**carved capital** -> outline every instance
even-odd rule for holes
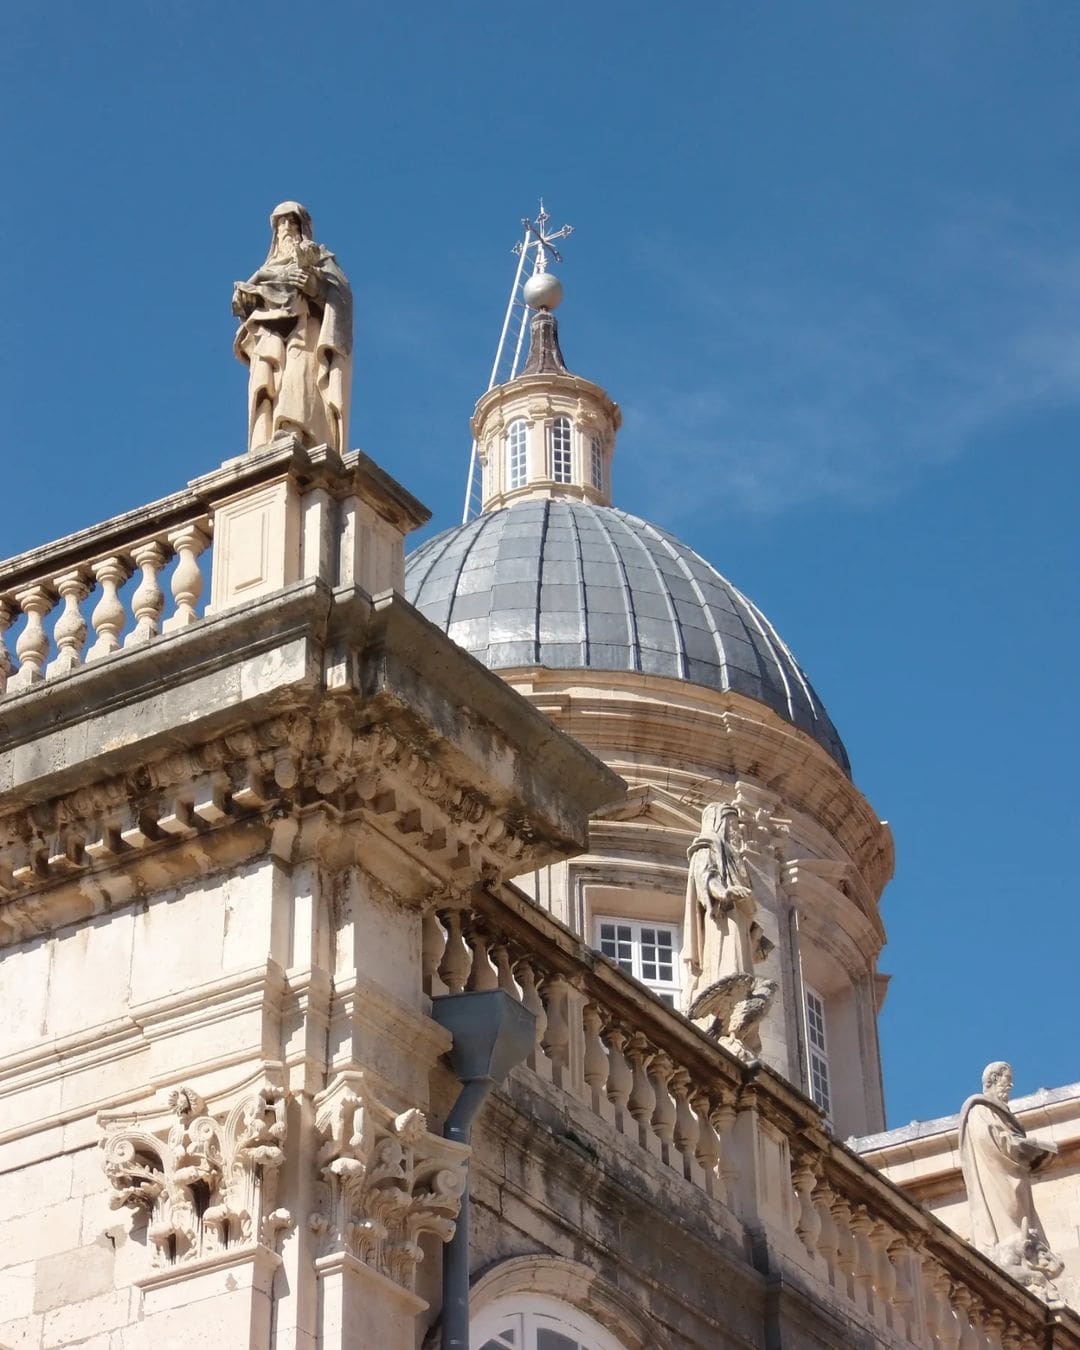
[[[242,1092],[227,1112],[210,1113],[204,1100],[191,1087],[179,1086],[168,1095],[169,1125],[155,1129],[112,1112],[101,1113],[103,1167],[113,1190],[109,1207],[146,1211],[154,1267],[168,1269],[224,1250],[261,1243],[273,1248],[276,1232],[290,1221],[288,1215],[274,1209],[277,1175],[284,1161],[286,1095],[282,1089],[264,1083]]]
[[[308,1220],[326,1252],[341,1249],[411,1291],[422,1252],[417,1238],[423,1233],[432,1233],[444,1243],[452,1238],[465,1184],[469,1148],[429,1132],[424,1114],[416,1108],[397,1114],[377,1099],[362,1072],[343,1071],[316,1100],[317,1128],[322,1141],[316,1159],[322,1193],[320,1207]]]

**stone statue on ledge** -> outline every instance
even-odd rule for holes
[[[240,322],[233,347],[239,359],[249,366],[248,450],[262,447],[283,431],[295,434],[306,447],[324,443],[340,453],[346,452],[352,351],[352,299],[350,287],[333,254],[313,241],[311,215],[297,202],[283,202],[271,214],[271,248],[264,263],[247,282],[235,283],[232,307]]]
[[[761,1049],[760,1023],[776,995],[776,983],[754,974],[754,965],[764,959],[773,946],[755,919],[757,907],[744,855],[737,807],[712,803],[703,809],[700,833],[688,848],[689,868],[684,926],[684,959],[690,974],[688,1017],[695,1021],[710,1021],[707,1033],[746,1062],[758,1057]]]
[[[1011,1065],[994,1061],[983,1071],[983,1092],[969,1098],[962,1107],[959,1125],[959,1144],[962,1172],[968,1198],[972,1243],[1023,1284],[1048,1302],[1058,1302],[1060,1297],[1053,1281],[1063,1272],[1064,1262],[1049,1248],[1034,1207],[1030,1175],[1059,1150],[1054,1142],[1029,1138],[1007,1105],[1013,1082]]]

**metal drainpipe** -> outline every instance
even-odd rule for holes
[[[468,1145],[474,1121],[492,1088],[503,1081],[511,1069],[528,1055],[535,1042],[535,1017],[502,989],[436,997],[432,1002],[432,1019],[451,1032],[454,1041],[446,1059],[463,1086],[443,1126],[445,1137]],[[443,1248],[442,1350],[469,1350],[469,1220],[471,1177],[471,1159],[453,1237]]]

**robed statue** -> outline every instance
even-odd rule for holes
[[[346,452],[352,352],[352,299],[350,287],[333,254],[313,240],[311,216],[299,202],[283,202],[271,213],[271,247],[264,263],[247,282],[235,283],[232,307],[240,321],[234,344],[237,357],[249,367],[248,450],[266,445],[280,432],[294,433],[306,447],[324,443],[340,453]]]
[[[684,958],[690,978],[688,1015],[694,1021],[708,1021],[708,1033],[745,1060],[761,1053],[760,1024],[776,993],[776,982],[754,974],[754,966],[764,959],[773,946],[756,920],[757,907],[746,863],[737,807],[712,803],[703,808],[700,832],[688,849],[689,864],[684,925]]]
[[[962,1172],[968,1199],[972,1243],[1016,1278],[1049,1301],[1059,1297],[1052,1281],[1063,1271],[1064,1263],[1049,1247],[1034,1207],[1031,1175],[1058,1151],[1056,1143],[1029,1138],[1007,1104],[1014,1081],[1010,1064],[998,1061],[987,1066],[982,1076],[983,1092],[966,1099],[959,1120],[959,1146]]]

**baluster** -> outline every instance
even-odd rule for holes
[[[843,1197],[833,1193],[830,1209],[834,1222],[834,1226],[837,1243],[836,1266],[844,1279],[837,1285],[854,1299],[854,1279],[856,1267],[854,1244],[854,1237],[851,1226],[852,1215],[849,1205]]]
[[[819,1220],[819,1233],[817,1249],[825,1264],[830,1283],[837,1286],[839,1271],[838,1257],[839,1253],[839,1238],[835,1221],[832,1211],[832,1206],[835,1196],[828,1184],[822,1179],[814,1189],[813,1200]]]
[[[600,1007],[594,1002],[587,1002],[583,1010],[582,1019],[584,1038],[583,1074],[590,1093],[593,1112],[603,1115],[604,1092],[609,1076],[609,1059],[601,1038],[602,1016]]]
[[[490,991],[498,988],[498,977],[488,957],[490,937],[481,921],[475,920],[468,920],[465,926],[467,942],[472,952],[472,961],[466,987],[469,991]]]
[[[952,1298],[961,1328],[959,1350],[980,1350],[982,1343],[981,1333],[976,1325],[975,1316],[976,1299],[972,1291],[964,1285],[958,1285],[953,1288]]]
[[[821,1229],[821,1221],[813,1203],[812,1196],[817,1179],[817,1174],[811,1160],[805,1156],[798,1159],[792,1173],[792,1180],[799,1207],[799,1213],[796,1224],[796,1232],[811,1258],[815,1258],[817,1254],[817,1245]]]
[[[915,1292],[912,1286],[910,1248],[905,1239],[899,1236],[892,1236],[887,1243],[886,1255],[892,1271],[893,1289],[890,1299],[894,1316],[894,1325],[901,1329],[900,1322],[908,1329],[909,1339],[913,1339],[916,1328],[915,1303]]]
[[[14,606],[8,601],[0,599],[0,697],[6,692],[10,677],[14,674],[16,667],[7,647],[4,635],[10,628],[14,622],[16,612]]]
[[[722,1175],[719,1170],[720,1156],[720,1141],[711,1121],[712,1105],[706,1092],[693,1093],[692,1103],[697,1122],[697,1134],[694,1146],[695,1159],[705,1176],[705,1189],[709,1194],[722,1201],[726,1200]]]
[[[647,1067],[647,1072],[654,1099],[654,1107],[650,1119],[650,1125],[661,1146],[661,1157],[666,1164],[670,1164],[670,1154],[674,1139],[674,1128],[676,1113],[668,1085],[675,1068],[667,1054],[660,1052],[653,1055]]]
[[[699,1126],[691,1108],[690,1099],[690,1073],[685,1067],[679,1066],[671,1076],[669,1086],[675,1100],[674,1143],[682,1157],[684,1176],[689,1180],[693,1180],[693,1166],[696,1160],[696,1148],[699,1136]]]
[[[940,1344],[938,1338],[942,1321],[941,1301],[938,1295],[935,1284],[937,1268],[936,1263],[930,1256],[921,1255],[920,1262],[922,1277],[924,1320],[928,1337],[935,1346]]]
[[[1003,1337],[1006,1326],[1006,1319],[999,1309],[990,1309],[984,1319],[984,1326],[986,1337],[993,1350],[1003,1350]]]
[[[541,1047],[553,1067],[553,1080],[557,1086],[563,1086],[563,1072],[569,1063],[570,1029],[566,1014],[566,1002],[567,986],[565,980],[559,974],[550,974],[543,981],[541,992],[547,1017],[547,1024]]]
[[[26,689],[43,679],[45,664],[49,648],[49,639],[44,627],[44,618],[52,610],[56,596],[44,585],[34,585],[16,593],[16,602],[26,616],[26,624],[15,645],[20,667],[8,684],[9,689]]]
[[[141,573],[140,581],[131,597],[131,607],[136,620],[136,625],[123,641],[126,648],[144,644],[159,634],[161,617],[164,607],[165,599],[157,575],[170,556],[170,552],[165,544],[155,539],[138,545],[131,550],[131,557]]]
[[[438,974],[451,994],[463,993],[470,970],[470,954],[462,936],[462,913],[456,909],[448,909],[440,913],[439,917],[446,931],[446,942],[441,962],[438,968]]]
[[[124,625],[127,615],[117,591],[132,573],[129,565],[120,556],[113,556],[99,561],[93,565],[93,572],[102,589],[102,594],[90,617],[97,638],[85,655],[88,662],[108,655],[120,648],[119,633]]]
[[[895,1299],[896,1283],[896,1274],[888,1254],[888,1246],[894,1235],[891,1229],[882,1220],[873,1224],[869,1238],[874,1257],[875,1272],[874,1277],[874,1287],[879,1297],[879,1306],[886,1324],[894,1325],[896,1317]]]
[[[854,1240],[856,1299],[861,1294],[861,1300],[872,1317],[875,1311],[875,1303],[873,1289],[873,1281],[876,1262],[868,1239],[874,1225],[864,1205],[857,1205],[852,1212],[851,1228]]]
[[[1032,1339],[1025,1335],[1022,1329],[1014,1323],[1010,1322],[1004,1331],[1001,1338],[1003,1350],[1022,1350],[1032,1344]]]
[[[540,1063],[544,1061],[541,1049],[546,1030],[547,1018],[543,1002],[538,991],[535,971],[531,962],[526,956],[520,956],[514,963],[514,973],[522,992],[521,999],[524,1006],[533,1014],[536,1025],[536,1034],[534,1048],[528,1058],[529,1067],[537,1071]]]
[[[498,981],[498,987],[516,1000],[520,1002],[521,994],[514,979],[507,941],[498,938],[491,946],[491,954],[497,973]]]
[[[654,1105],[654,1095],[648,1080],[645,1065],[650,1046],[642,1033],[636,1032],[631,1037],[628,1043],[628,1055],[632,1071],[632,1085],[628,1103],[628,1107],[630,1114],[637,1124],[639,1143],[644,1147],[649,1147],[649,1133],[647,1128]]]
[[[960,1340],[961,1328],[951,1302],[952,1283],[946,1271],[938,1265],[933,1273],[932,1284],[938,1307],[938,1328],[937,1333],[938,1343],[942,1350],[956,1350]]]
[[[717,1134],[720,1151],[719,1167],[725,1201],[731,1206],[735,1207],[736,1185],[738,1173],[732,1142],[736,1113],[734,1106],[729,1101],[721,1101],[711,1113],[710,1120]]]
[[[82,665],[82,651],[87,635],[87,624],[78,607],[90,592],[83,568],[78,568],[53,578],[53,584],[63,602],[64,607],[53,628],[53,640],[57,649],[57,656],[46,668],[46,677],[66,674]]]
[[[628,1061],[627,1050],[629,1036],[616,1022],[608,1021],[604,1029],[604,1039],[608,1049],[609,1070],[606,1091],[609,1100],[615,1108],[615,1125],[621,1132],[625,1127],[625,1116],[633,1086],[633,1074]]]
[[[168,541],[178,555],[178,562],[171,579],[171,589],[175,607],[173,615],[163,625],[163,631],[167,633],[181,630],[198,619],[195,607],[202,590],[203,580],[197,559],[209,542],[209,535],[197,524],[188,524],[168,533]]]
[[[446,940],[445,935],[433,909],[426,908],[422,917],[422,976],[424,993],[430,996],[433,992],[434,984],[444,952]]]

